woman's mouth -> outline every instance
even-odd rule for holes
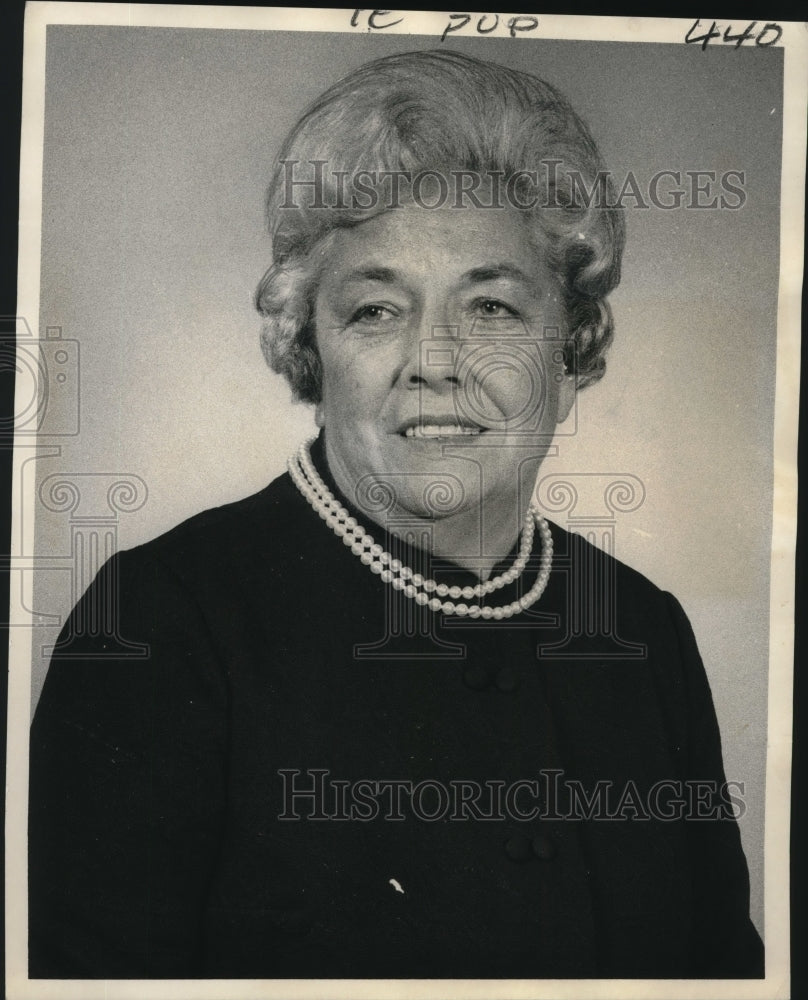
[[[468,436],[477,436],[483,432],[483,427],[457,424],[425,424],[407,426],[403,433],[406,438],[414,438],[427,439]]]

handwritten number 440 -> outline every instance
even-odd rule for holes
[[[741,32],[733,33],[733,26],[729,25],[722,33],[718,28],[717,22],[713,21],[709,29],[705,32],[700,20],[696,20],[687,33],[684,40],[688,44],[701,44],[702,50],[706,49],[707,45],[716,40],[720,40],[719,44],[734,44],[736,49],[746,42],[753,42],[760,47],[766,47],[776,44],[783,34],[781,26],[775,23],[767,23],[755,34],[758,22],[754,21]],[[697,35],[700,28],[703,33]]]
[[[368,30],[378,31],[393,27],[403,21],[403,17],[396,17],[397,12],[382,10],[355,9],[350,22],[352,27],[359,27],[360,21],[366,23]],[[538,17],[531,15],[517,15],[503,20],[503,27],[511,38],[535,30],[539,23]],[[441,36],[442,43],[448,35],[463,30],[472,20],[472,15],[467,13],[453,13],[448,15],[448,21]],[[498,14],[477,15],[473,28],[479,36],[493,33],[500,25],[500,18]]]

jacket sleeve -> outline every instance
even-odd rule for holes
[[[135,550],[112,557],[72,613],[57,643],[32,727],[30,755],[29,828],[29,973],[32,978],[135,978],[193,976],[203,946],[201,919],[207,886],[216,857],[225,799],[227,685],[199,610],[172,572]]]
[[[725,778],[719,729],[709,684],[690,623],[679,603],[672,595],[666,594],[678,636],[684,673],[684,691],[687,707],[686,777],[692,792],[699,788],[699,802],[692,793],[686,822],[695,904],[692,976],[700,978],[755,978],[764,976],[764,951],[761,939],[749,915],[749,876],[738,827],[725,792]]]

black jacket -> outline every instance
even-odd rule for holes
[[[719,735],[707,680],[687,618],[674,598],[579,538],[554,526],[555,562],[547,592],[527,614],[502,622],[441,620],[385,586],[334,536],[283,476],[252,498],[195,516],[165,536],[109,560],[65,627],[34,719],[31,749],[30,878],[30,973],[32,977],[382,977],[727,977],[763,975],[762,944],[749,918],[747,869],[734,820],[718,819],[724,778]],[[659,818],[697,780],[700,819]],[[349,818],[312,818],[312,797],[288,795],[322,782],[321,815]],[[463,584],[471,579],[450,566],[446,579]],[[475,786],[487,795],[457,805]],[[497,786],[512,799],[493,806]],[[494,596],[509,601],[518,584]]]

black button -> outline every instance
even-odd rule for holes
[[[525,835],[521,834],[516,834],[507,840],[505,844],[505,854],[513,861],[521,863],[527,861],[531,855],[531,843]]]
[[[534,855],[540,859],[546,861],[552,860],[556,854],[556,846],[551,838],[545,834],[539,834],[534,837],[532,841],[532,850]]]
[[[509,693],[514,691],[519,685],[519,680],[515,672],[510,667],[504,667],[497,674],[495,683],[497,688],[504,693]]]
[[[474,690],[483,690],[489,686],[491,679],[488,670],[481,664],[473,664],[466,667],[463,674],[463,679],[467,686]]]

